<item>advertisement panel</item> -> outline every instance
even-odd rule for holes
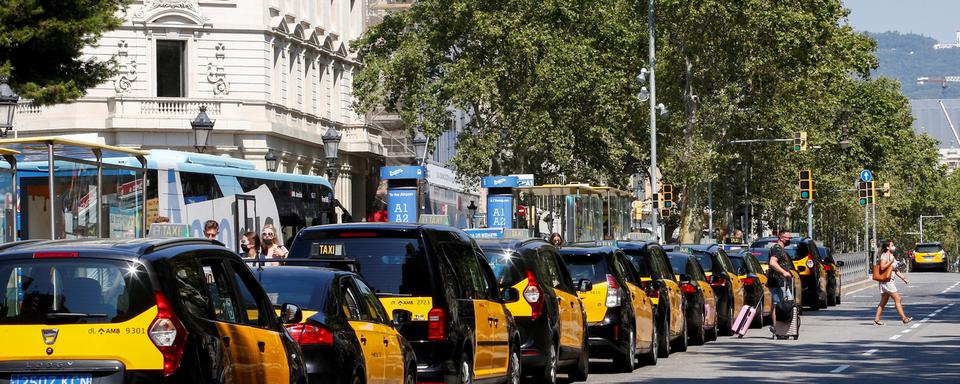
[[[387,202],[388,208],[388,218],[389,222],[400,223],[413,223],[417,222],[417,190],[414,188],[396,188],[388,190]]]

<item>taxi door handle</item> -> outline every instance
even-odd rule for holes
[[[386,346],[390,345],[389,344],[389,340],[385,338],[383,340],[383,344]]]
[[[265,352],[265,342],[261,341],[258,341],[257,345],[260,352]]]
[[[361,337],[360,340],[360,341],[362,345],[366,345],[366,341],[367,341],[365,337]]]
[[[230,342],[231,338],[228,336],[223,336],[222,339],[225,345],[225,346],[229,347],[230,346]]]

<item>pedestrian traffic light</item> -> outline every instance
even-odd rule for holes
[[[662,188],[663,204],[663,209],[671,209],[673,205],[673,188],[672,184],[664,184]]]
[[[882,197],[886,198],[891,197],[891,187],[890,183],[886,182],[884,184],[883,182],[882,193]]]
[[[814,190],[813,185],[812,172],[809,170],[799,170],[799,179],[800,199],[806,201],[813,201],[813,192]]]
[[[807,151],[807,133],[804,131],[800,131],[795,133],[794,142],[794,151]]]

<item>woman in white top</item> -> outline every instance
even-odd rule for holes
[[[277,233],[273,224],[269,223],[263,227],[261,234],[261,254],[264,259],[281,259],[287,257],[288,251],[284,246],[277,238]]]
[[[874,324],[880,326],[885,324],[880,321],[883,310],[889,299],[892,297],[899,315],[904,325],[910,323],[913,319],[906,316],[901,303],[901,297],[896,286],[892,276],[889,281],[879,282],[879,287],[881,295],[880,303],[877,308],[875,317]],[[880,266],[881,271],[887,268],[893,268],[894,273],[906,284],[910,282],[902,275],[898,269],[898,262],[892,253],[897,249],[892,241],[882,241],[880,247],[879,254],[877,262]]]

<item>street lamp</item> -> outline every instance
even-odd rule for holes
[[[200,106],[200,111],[195,119],[190,123],[195,135],[195,147],[201,154],[207,146],[210,134],[214,126],[215,122],[210,119],[206,112],[208,108],[205,106]]]
[[[8,77],[4,76],[0,78],[0,137],[5,137],[9,131],[13,128],[13,122],[20,96],[12,90],[8,83]]]
[[[332,186],[335,186],[336,180],[339,174],[340,166],[338,159],[339,144],[343,135],[332,126],[327,130],[322,137],[327,165],[327,175]]]
[[[278,168],[279,164],[278,163],[278,159],[272,149],[267,152],[264,158],[266,163],[266,167],[267,171],[271,172],[275,172]]]
[[[423,164],[427,155],[426,153],[427,149],[428,140],[422,131],[418,129],[415,136],[412,141],[415,149],[415,155],[418,166]]]
[[[475,223],[476,213],[478,209],[478,208],[475,203],[475,201],[471,200],[469,205],[467,207],[470,217],[470,227],[473,228],[475,227]]]

